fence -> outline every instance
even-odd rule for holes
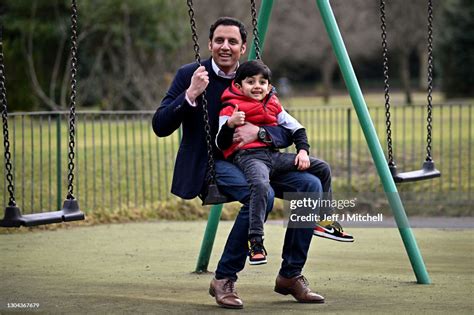
[[[77,125],[74,194],[79,201],[82,209],[89,211],[96,209],[115,209],[123,207],[145,208],[155,202],[175,198],[169,193],[176,153],[181,135],[179,130],[167,138],[157,138],[151,130],[152,111],[104,111],[100,112],[77,112]],[[14,113],[9,115],[10,141],[14,167],[15,191],[16,200],[24,213],[32,213],[59,209],[66,195],[67,153],[67,112],[36,112],[32,113]],[[381,191],[380,183],[355,113],[351,106],[294,109],[290,112],[306,127],[313,155],[323,158],[331,164],[333,172],[334,190],[357,191]],[[434,111],[432,152],[437,167],[442,173],[443,178],[403,185],[399,190],[416,192],[430,198],[441,197],[446,203],[448,199],[469,208],[472,203],[472,105],[436,105]],[[392,109],[392,133],[395,159],[399,169],[406,170],[420,169],[426,154],[426,109],[422,106],[400,106]],[[369,109],[381,142],[385,145],[385,113],[382,107]],[[0,187],[2,204],[6,204],[8,197],[5,178]]]

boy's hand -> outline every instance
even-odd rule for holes
[[[295,165],[297,165],[297,169],[301,171],[308,169],[310,165],[310,162],[308,154],[306,150],[300,150],[296,156],[295,161]]]
[[[241,111],[238,111],[238,105],[235,105],[235,107],[232,115],[227,121],[227,125],[231,128],[235,128],[235,127],[243,125],[245,122],[245,113]]]

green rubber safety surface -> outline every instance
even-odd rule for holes
[[[138,313],[205,314],[222,312],[208,293],[208,287],[212,274],[193,274],[206,221],[192,222],[159,222],[104,225],[10,234],[0,234],[0,313],[12,311],[30,311],[72,313]],[[348,232],[355,236],[356,242],[349,244],[318,238],[313,239],[307,263],[303,273],[308,279],[313,290],[325,296],[327,303],[320,305],[298,304],[290,297],[273,293],[273,285],[279,268],[284,229],[282,224],[266,224],[265,245],[269,253],[268,264],[259,266],[246,266],[237,283],[237,290],[244,303],[244,309],[238,313],[284,314],[291,313],[430,313],[443,312],[472,313],[474,263],[473,254],[474,229],[413,229],[433,284],[429,285],[417,284],[397,228],[346,228]],[[210,262],[210,270],[215,268],[231,225],[230,221],[222,221],[219,227]]]

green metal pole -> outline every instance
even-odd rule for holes
[[[270,18],[273,5],[273,0],[263,0],[259,12],[258,19],[257,28],[259,35],[260,50],[260,54],[263,55],[263,51],[266,33],[267,31]],[[256,58],[255,45],[254,41],[252,41],[250,52],[247,60],[252,60]]]
[[[408,255],[418,283],[423,284],[431,284],[430,279],[413,233],[409,225],[407,216],[396,187],[385,159],[384,154],[371,119],[364,99],[341,35],[335,18],[328,0],[316,0],[325,26],[329,36],[347,87],[357,114],[372,156],[393,213],[406,250]]]
[[[208,221],[203,238],[196,268],[195,272],[200,273],[207,272],[207,270],[217,230],[223,206],[222,203],[218,205],[213,205],[210,210]]]
[[[223,206],[222,205],[212,205],[210,212],[204,236],[202,241],[195,272],[199,273],[206,272],[207,270],[213,245]],[[263,53],[264,42],[273,4],[273,0],[263,0],[259,11],[257,28],[259,32],[259,36],[261,53]],[[249,56],[249,60],[255,59],[255,49],[253,41]]]
[[[57,145],[56,143],[57,149],[57,202],[57,209],[62,209],[62,179],[61,154],[62,156],[61,149],[62,146],[61,141],[61,115],[62,114],[58,113],[56,119],[56,131],[57,131],[56,135]]]
[[[347,157],[348,177],[348,188],[351,188],[352,172],[352,164],[351,166],[352,158],[352,144],[351,139],[352,135],[351,126],[351,108],[347,109],[347,140]]]

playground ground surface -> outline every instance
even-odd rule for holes
[[[36,231],[24,233],[0,234],[1,267],[0,272],[0,313],[19,312],[68,313],[110,313],[199,314],[224,313],[223,309],[217,307],[207,291],[212,274],[193,274],[206,221],[182,222],[153,222],[71,227],[50,231]],[[311,288],[326,297],[326,303],[322,305],[298,304],[289,297],[273,293],[274,280],[278,272],[284,229],[281,223],[266,224],[266,247],[269,253],[269,264],[261,266],[246,266],[237,283],[237,289],[246,307],[239,311],[224,310],[229,313],[285,314],[344,313],[404,313],[447,313],[472,314],[474,310],[473,282],[474,278],[474,228],[415,228],[414,232],[432,281],[430,285],[417,284],[398,231],[394,228],[366,228],[348,227],[348,231],[355,235],[356,243],[345,244],[317,238],[313,240],[306,266],[303,272],[310,282]],[[214,270],[232,223],[224,220],[219,227],[209,269]]]

